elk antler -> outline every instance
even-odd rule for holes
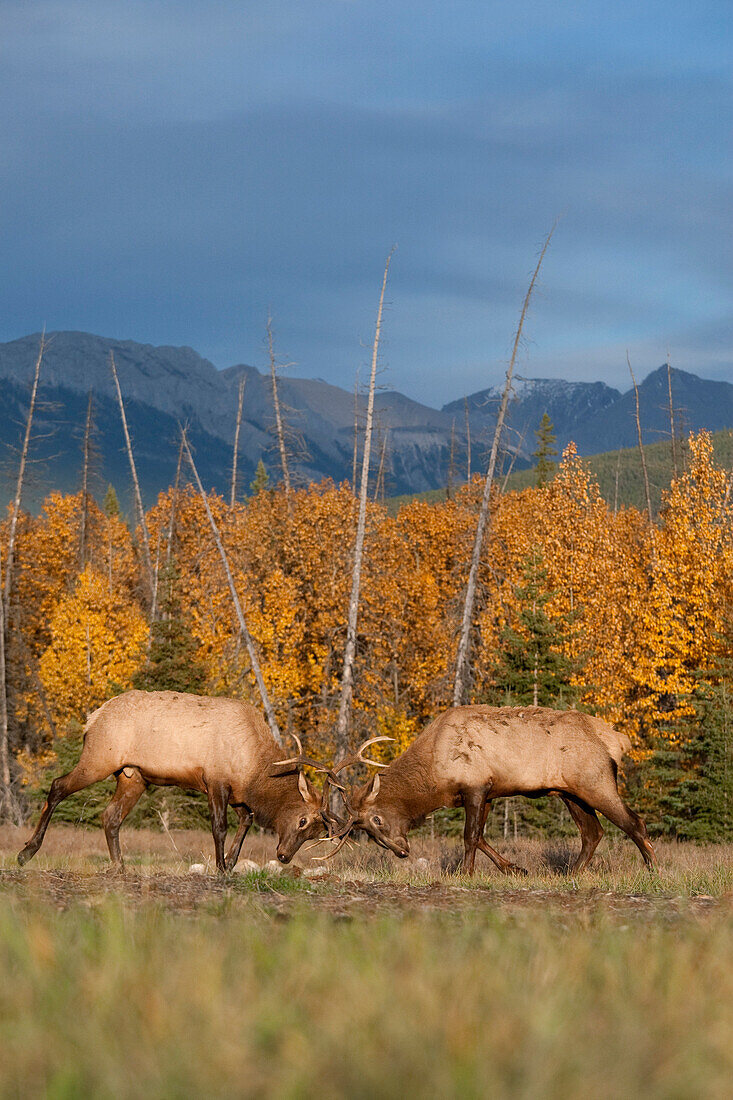
[[[388,765],[382,762],[366,758],[362,755],[364,750],[374,743],[386,741],[394,741],[394,738],[387,736],[379,736],[365,741],[354,754],[346,757],[333,767],[333,771],[337,774],[346,768],[357,763],[362,763],[378,767],[387,767]]]
[[[305,754],[299,737],[295,733],[290,733],[298,748],[298,755],[281,761],[274,762],[273,767],[290,766],[309,766],[325,774],[322,794],[321,807],[321,813],[330,835],[334,835],[334,830],[341,830],[344,826],[345,822],[332,812],[329,803],[329,790],[331,785],[340,791],[345,802],[346,790],[336,777],[336,772]],[[287,773],[274,773],[278,775]]]
[[[296,743],[298,750],[298,755],[287,759],[273,762],[272,767],[293,766],[309,766],[325,774],[328,782],[332,783],[336,788],[342,791],[344,790],[343,785],[336,779],[336,772],[320,762],[304,754],[301,742],[298,736],[293,733],[288,734],[293,738]],[[279,776],[287,773],[275,773]]]
[[[358,816],[347,798],[345,790],[340,784],[336,784],[341,793],[348,815],[347,821],[343,822],[336,820],[341,827],[341,832],[332,835],[329,839],[336,843],[336,847],[327,855],[313,858],[320,860],[330,860],[342,849],[347,842]],[[364,757],[363,753],[366,748],[375,743],[395,740],[388,736],[380,736],[366,740],[355,753],[346,757],[333,767],[332,772],[337,775],[346,768],[355,764],[360,763],[385,768],[387,764]],[[327,787],[324,783],[324,793]],[[330,817],[336,817],[332,813]],[[329,772],[329,781],[331,777]]]

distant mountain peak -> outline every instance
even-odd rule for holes
[[[37,457],[47,458],[44,489],[77,490],[80,457],[78,439],[86,408],[86,396],[92,388],[100,428],[105,480],[116,483],[123,496],[128,477],[108,354],[114,353],[148,502],[169,483],[176,463],[178,423],[188,421],[207,483],[228,494],[239,379],[246,378],[240,452],[241,485],[248,484],[261,457],[276,480],[278,468],[274,451],[272,396],[269,376],[244,363],[220,370],[190,347],[156,346],[80,332],[49,332],[41,377],[41,393],[57,410],[39,415]],[[464,469],[467,452],[465,409],[468,405],[474,472],[482,470],[496,421],[502,387],[494,385],[434,409],[393,390],[381,391],[375,401],[377,431],[386,442],[387,493],[414,492],[445,486],[452,453],[455,467]],[[535,431],[546,411],[553,423],[559,451],[572,439],[582,456],[636,445],[633,389],[623,394],[604,383],[515,375],[503,447],[518,451],[517,467],[530,461]],[[331,476],[336,482],[352,477],[354,437],[354,393],[318,379],[280,377],[281,397],[309,455],[295,463],[294,474],[301,482]],[[713,382],[672,367],[672,390],[677,424],[684,430],[733,428],[733,384]],[[40,339],[38,332],[0,345],[0,380],[5,418],[0,428],[0,442],[15,444]],[[638,384],[645,437],[654,442],[669,433],[667,366],[663,363]],[[361,426],[366,399],[358,397]],[[41,441],[41,431],[53,437],[46,447]]]

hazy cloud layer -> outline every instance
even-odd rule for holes
[[[44,3],[0,3],[1,237],[7,282],[0,337],[8,340],[40,327],[75,328],[156,343],[189,344],[221,366],[244,360],[261,365],[264,317],[273,308],[282,355],[298,362],[297,372],[348,385],[366,355],[384,258],[396,241],[385,348],[389,383],[433,405],[499,380],[524,291],[542,238],[558,215],[563,215],[531,316],[522,368],[528,374],[602,379],[625,388],[625,348],[642,375],[670,353],[678,366],[723,378],[731,369],[730,17],[725,3],[575,4],[468,2],[247,2]]]

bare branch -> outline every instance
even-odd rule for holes
[[[90,446],[92,415],[93,392],[90,388],[89,394],[83,444],[83,464],[81,498],[80,543],[80,571],[84,571],[86,555],[86,542],[88,519],[89,464],[90,460]]]
[[[150,542],[139,482],[134,457],[121,390],[117,373],[113,351],[110,349],[110,366],[115,384],[128,457],[134,489],[136,507],[143,541],[143,551],[149,591],[152,595],[154,585],[153,572],[150,550]]]
[[[639,449],[641,460],[649,525],[653,527],[653,516],[647,467],[645,454],[643,445],[641,425],[640,420],[640,405],[638,388],[634,374],[631,365],[628,351],[626,352],[627,364],[630,372],[635,394],[635,415]]]
[[[502,431],[512,387],[512,378],[523,329],[531,298],[543,261],[556,227],[555,223],[546,238],[524,299],[508,368],[494,435],[480,510],[467,585],[457,657],[454,685],[454,705],[459,706],[463,700],[467,678],[468,653],[479,568],[485,531],[489,522],[489,504]]]
[[[678,477],[678,469],[677,446],[675,415],[672,392],[671,371],[670,357],[668,350],[666,363],[667,373],[669,408],[671,445],[673,465],[673,476],[676,481]]]
[[[12,509],[9,529],[4,592],[4,616],[6,627],[9,616],[18,521],[20,513],[25,474],[29,449],[41,366],[46,345],[45,328],[41,336],[38,355],[36,360],[30,398],[29,407],[19,465],[18,475]]]
[[[467,397],[464,397],[464,403],[466,430],[467,448],[467,483],[470,484],[471,480],[471,433],[469,411]]]
[[[187,438],[185,429],[182,429],[182,445],[190,464],[199,493],[205,509],[216,545],[220,555],[229,587],[239,625],[248,653],[251,665],[271,732],[278,745],[283,746],[283,741],[278,726],[274,710],[263,677],[255,645],[248,629],[220,533],[210,507],[208,499],[201,482]]]
[[[238,392],[238,405],[235,430],[233,453],[232,472],[230,502],[230,507],[234,508],[236,500],[237,470],[238,460],[239,438],[241,425],[243,404],[243,397],[246,381],[246,376],[243,376],[240,380]]]
[[[272,322],[272,316],[268,312],[267,325],[267,333],[273,403],[275,415],[276,428],[283,480],[285,488],[288,510],[291,510],[291,485],[280,404],[278,393]]]
[[[378,308],[373,347],[362,465],[358,516],[350,601],[348,614],[347,633],[341,684],[340,704],[336,732],[336,743],[338,751],[345,753],[348,747],[348,718],[353,686],[353,668],[356,646],[356,630],[358,614],[361,575],[366,519],[366,510],[376,377],[379,345],[382,323],[384,300],[390,263],[394,252],[394,247],[388,255],[384,271]]]

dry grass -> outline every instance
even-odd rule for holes
[[[405,1097],[647,1097],[651,1098],[728,1097],[733,1069],[733,847],[661,845],[661,875],[649,876],[632,844],[605,841],[595,870],[576,881],[561,873],[569,852],[561,845],[524,841],[501,848],[530,870],[528,877],[504,878],[490,869],[470,880],[448,872],[460,845],[417,838],[409,863],[391,860],[371,845],[357,845],[316,881],[302,874],[190,875],[190,863],[211,861],[211,840],[205,833],[125,833],[128,869],[124,877],[109,869],[102,832],[52,826],[40,855],[21,872],[14,861],[28,830],[0,829],[0,1096],[102,1096]],[[242,855],[262,862],[274,854],[273,840],[254,835]]]

